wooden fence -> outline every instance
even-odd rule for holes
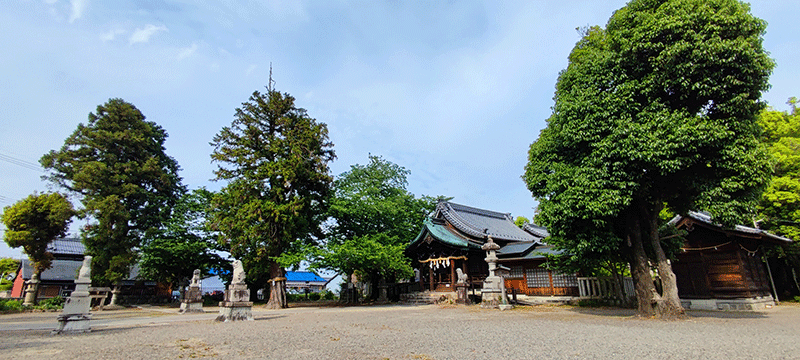
[[[612,300],[624,300],[622,299],[617,299],[617,293],[616,288],[619,284],[613,278],[607,277],[577,277],[578,282],[579,296],[582,298]],[[625,277],[623,280],[623,295],[629,299],[635,297],[633,281],[631,277]]]

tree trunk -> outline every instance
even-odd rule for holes
[[[663,304],[658,306],[660,318],[677,318],[683,316],[685,313],[680,301],[677,288],[676,277],[666,256],[661,246],[658,230],[658,214],[663,206],[660,202],[656,202],[654,207],[648,211],[643,212],[642,215],[650,217],[646,220],[647,228],[643,233],[643,237],[649,241],[653,249],[656,260],[658,272],[661,281],[662,289],[661,300]]]
[[[632,277],[634,281],[634,286],[637,302],[637,315],[641,317],[653,317],[657,315],[656,307],[660,297],[655,288],[648,264],[648,258],[644,249],[641,237],[641,228],[638,216],[632,212],[627,213],[627,243]]]
[[[266,308],[271,309],[280,309],[287,308],[288,306],[285,287],[286,283],[285,272],[275,261],[271,261],[270,266],[270,274],[271,280],[269,281],[270,285],[270,295],[268,303],[266,304]]]

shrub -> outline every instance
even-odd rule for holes
[[[49,310],[55,310],[63,308],[64,300],[61,296],[57,296],[52,298],[40,301],[38,305],[34,307],[38,309]]]
[[[20,301],[16,300],[8,299],[2,299],[4,300],[0,300],[0,311],[7,312],[17,312],[22,311],[23,307]]]
[[[334,300],[335,298],[335,294],[332,292],[327,290],[323,290],[320,294],[321,294],[321,298],[325,300]]]
[[[321,296],[319,293],[310,293],[308,296],[310,300],[315,301],[316,301],[320,300]]]

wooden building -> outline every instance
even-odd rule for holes
[[[472,289],[480,289],[483,281],[488,274],[488,266],[485,260],[486,254],[481,248],[489,235],[501,248],[497,253],[499,263],[510,268],[511,275],[506,278],[506,288],[515,288],[518,292],[533,295],[560,295],[577,294],[577,280],[574,275],[563,275],[551,272],[544,266],[546,253],[552,250],[541,240],[549,235],[544,228],[528,224],[522,229],[515,225],[510,214],[475,208],[446,201],[440,201],[432,215],[423,220],[423,228],[415,239],[407,246],[405,253],[412,261],[412,265],[418,272],[421,288],[430,291],[454,291],[457,278],[456,269],[461,269],[468,277]]]
[[[740,225],[730,230],[712,222],[710,216],[702,213],[691,212],[685,216],[677,216],[670,221],[677,227],[688,231],[682,251],[672,263],[680,297],[685,308],[690,309],[729,310],[755,310],[773,305],[774,301],[769,267],[762,259],[764,248],[791,244],[791,240],[757,229]]]

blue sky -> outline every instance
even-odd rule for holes
[[[612,12],[626,1],[522,1],[518,2],[430,1],[206,1],[174,0],[105,1],[79,0],[7,0],[0,4],[0,206],[8,206],[36,191],[49,190],[35,165],[44,153],[58,148],[95,107],[111,98],[121,98],[136,105],[149,120],[157,122],[168,132],[167,153],[178,160],[184,182],[192,189],[203,185],[215,191],[223,185],[212,181],[209,140],[233,119],[234,109],[267,84],[271,63],[277,90],[290,93],[316,120],[327,123],[338,159],[330,165],[335,175],[349,169],[349,165],[368,162],[368,154],[380,155],[410,170],[409,190],[416,195],[448,195],[458,203],[530,217],[536,204],[520,179],[529,148],[549,116],[557,73],[567,66],[567,56],[579,37],[576,27],[605,24]],[[764,45],[777,63],[765,100],[782,111],[789,96],[800,96],[794,86],[800,83],[797,4],[789,1],[753,1],[752,12],[769,23]],[[0,256],[21,256],[1,242]]]

